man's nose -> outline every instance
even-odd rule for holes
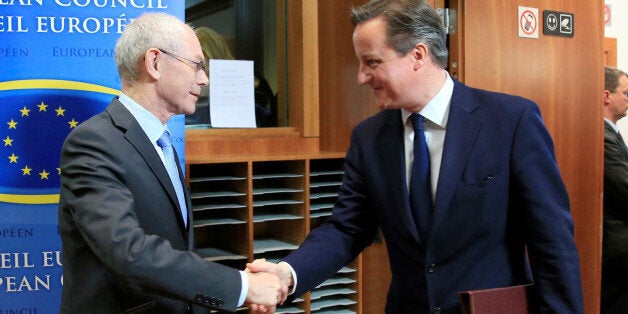
[[[360,65],[360,67],[357,74],[357,80],[358,84],[362,85],[366,84],[372,79],[372,75],[367,71],[365,70],[363,65]]]

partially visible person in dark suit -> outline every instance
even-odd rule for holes
[[[353,130],[345,161],[345,172],[338,199],[328,222],[312,230],[300,247],[277,264],[257,260],[246,267],[251,271],[270,271],[278,274],[297,296],[314,288],[356,257],[363,249],[372,243],[378,227],[383,231],[389,255],[392,280],[388,293],[386,313],[460,313],[459,291],[483,289],[534,283],[531,300],[533,310],[543,313],[583,313],[579,258],[573,235],[573,225],[568,196],[555,159],[553,142],[542,120],[538,106],[529,99],[467,87],[446,72],[448,52],[442,22],[435,10],[422,0],[374,0],[352,10],[354,51],[359,62],[357,81],[371,89],[381,111],[357,125]]]
[[[270,127],[277,126],[277,98],[266,79],[260,73],[254,73],[254,94],[256,125],[258,127]],[[224,37],[212,29],[207,27],[197,27],[195,31],[200,42],[206,65],[210,59],[229,60],[235,59],[231,53]],[[203,86],[196,105],[196,111],[190,115],[186,115],[186,124],[190,125],[197,124],[211,124],[209,105],[209,89]]]
[[[604,199],[603,240],[602,291],[602,314],[618,314],[628,313],[628,150],[616,124],[618,120],[626,116],[628,109],[628,75],[623,71],[607,66],[605,70],[604,111]]]
[[[202,50],[193,29],[173,16],[161,12],[141,15],[124,30],[115,47],[115,58],[122,84],[122,94],[114,99],[103,112],[80,124],[67,138],[62,148],[61,165],[61,186],[59,210],[59,229],[62,242],[63,284],[60,313],[208,313],[210,309],[236,311],[237,306],[252,302],[271,309],[287,294],[287,289],[274,274],[248,273],[205,260],[195,253],[193,218],[189,194],[174,151],[169,142],[169,131],[166,123],[174,114],[193,113],[201,87],[208,84]]]

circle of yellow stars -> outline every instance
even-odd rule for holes
[[[38,174],[40,176],[40,180],[48,180],[50,173],[46,169],[42,169]],[[11,153],[8,157],[9,161],[9,165],[13,163],[18,164],[19,155],[15,155],[15,153]],[[17,130],[18,124],[13,118],[7,122],[9,130]],[[2,140],[5,147],[9,146],[13,146],[14,139],[13,139],[8,135]],[[23,165],[25,166],[21,170],[23,176],[30,176],[33,169],[27,165]],[[47,112],[48,106],[42,100],[41,104],[37,105],[37,112]],[[56,109],[54,109],[57,117],[61,116],[65,116],[65,110],[61,105]],[[20,111],[22,117],[29,116],[31,110],[24,106]],[[70,129],[76,128],[79,124],[73,117],[68,123]],[[61,174],[61,170],[58,166],[56,169],[57,174]]]

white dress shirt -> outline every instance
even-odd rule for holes
[[[446,129],[451,100],[454,84],[448,73],[446,80],[439,91],[426,105],[419,113],[424,117],[424,131],[430,155],[430,166],[431,186],[432,200],[435,200],[436,191],[439,175],[439,171],[442,159]],[[414,129],[408,118],[412,113],[402,109],[401,114],[402,122],[404,126],[404,135],[406,170],[406,187],[409,188],[410,176],[414,155],[413,151]]]

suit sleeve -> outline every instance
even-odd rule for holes
[[[68,252],[78,252],[91,251],[103,265],[114,275],[118,284],[143,293],[150,293],[177,299],[187,300],[206,306],[197,295],[210,296],[222,300],[220,308],[232,311],[236,310],[241,287],[240,275],[237,270],[215,263],[207,262],[193,252],[174,249],[172,243],[154,232],[148,233],[138,222],[137,212],[143,210],[136,197],[130,190],[127,176],[138,175],[137,169],[151,171],[138,159],[133,159],[126,150],[133,148],[118,136],[116,140],[111,140],[117,135],[101,130],[82,129],[79,133],[70,134],[64,145],[61,158],[62,178],[62,195],[60,217],[60,227],[79,231],[70,240],[63,243]],[[158,200],[162,189],[146,183],[145,193]],[[164,206],[164,210],[172,210],[169,203],[155,201],[154,207]],[[80,257],[74,256],[74,261],[81,264]],[[69,277],[65,280],[82,279]]]
[[[583,313],[583,304],[578,253],[573,236],[574,227],[570,212],[568,195],[560,174],[554,154],[553,142],[544,125],[537,106],[533,104],[523,111],[517,124],[513,142],[512,165],[511,207],[522,212],[525,218],[524,227],[529,260],[541,312],[546,313]]]
[[[368,200],[368,196],[359,144],[354,130],[351,139],[351,144],[345,159],[343,182],[339,192],[339,198],[334,206],[332,216],[329,221],[311,231],[298,249],[286,257],[284,261],[291,265],[296,272],[298,283],[293,296],[299,296],[314,288],[326,279],[332,276],[341,268],[352,261],[367,246],[372,242],[376,229],[375,215]]]

